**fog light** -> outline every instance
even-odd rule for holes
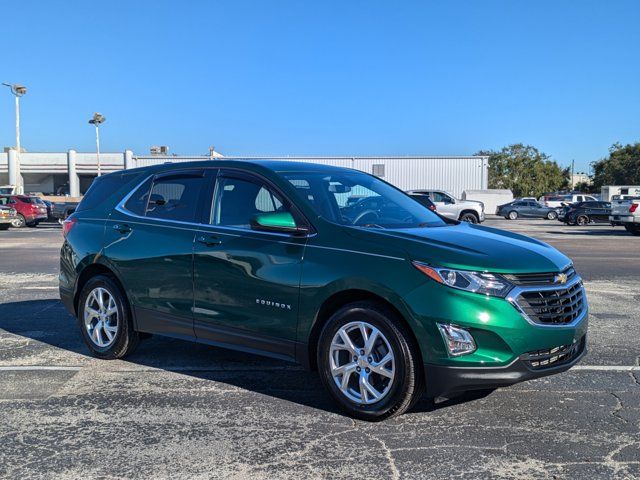
[[[468,331],[458,327],[447,324],[442,324],[438,323],[437,325],[441,333],[450,356],[458,356],[473,353],[476,349],[476,345],[472,336]]]

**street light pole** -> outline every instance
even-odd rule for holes
[[[95,112],[93,117],[89,120],[89,124],[93,124],[95,126],[96,138],[96,144],[97,166],[97,177],[101,176],[100,150],[99,127],[99,125],[103,123],[106,119],[104,116],[97,112]]]
[[[27,90],[24,86],[16,84],[3,83],[3,85],[9,87],[12,93],[15,97],[15,116],[16,122],[15,126],[16,130],[16,168],[17,172],[16,179],[17,179],[16,192],[20,194],[24,193],[23,188],[23,183],[20,168],[21,147],[20,142],[20,97],[25,94]]]

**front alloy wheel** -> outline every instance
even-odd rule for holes
[[[365,420],[379,421],[405,412],[419,399],[424,387],[424,380],[421,356],[412,336],[397,313],[385,305],[370,301],[363,301],[346,305],[334,313],[323,327],[317,346],[317,363],[322,382],[335,401],[351,416]]]
[[[511,220],[516,220],[518,217],[518,213],[515,211],[511,211],[510,213],[509,211],[508,218]]]
[[[576,220],[576,224],[580,226],[584,226],[588,224],[589,223],[589,219],[588,217],[584,215],[580,215]]]
[[[346,398],[357,404],[372,404],[381,400],[388,394],[393,382],[395,371],[394,354],[386,337],[374,326],[366,322],[351,322],[340,328],[335,334],[331,344],[330,357],[331,374],[336,385]]]
[[[26,221],[23,215],[19,214],[11,221],[11,223],[12,227],[17,228],[22,228],[26,225]]]

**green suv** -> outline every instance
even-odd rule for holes
[[[160,165],[110,174],[97,178],[75,212],[63,225],[65,240],[61,250],[60,293],[65,306],[76,316],[85,342],[95,356],[106,359],[121,358],[131,353],[141,338],[159,334],[298,362],[317,371],[330,394],[350,415],[369,420],[380,420],[407,411],[425,390],[430,398],[470,389],[489,389],[567,370],[585,355],[588,305],[583,284],[568,258],[550,246],[522,235],[443,218],[381,179],[355,170],[286,161],[211,161]]]

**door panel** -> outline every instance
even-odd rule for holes
[[[194,284],[195,288],[194,309],[194,328],[198,339],[233,343],[233,336],[255,335],[256,349],[278,352],[293,356],[293,343],[296,334],[299,288],[303,256],[306,240],[273,234],[236,231],[232,233],[219,228],[213,227],[199,230],[198,236],[216,236],[221,243],[208,245],[196,241],[194,249]]]
[[[228,173],[220,173],[216,184],[210,218],[212,225],[199,227],[194,246],[194,328],[198,340],[217,343],[229,343],[286,357],[293,357],[297,324],[299,288],[306,238],[282,233],[263,232],[251,230],[250,221],[255,214],[288,211],[288,202],[262,180],[252,176]]]
[[[167,172],[147,180],[113,211],[107,223],[104,255],[109,261],[121,279],[133,309],[138,330],[193,339],[193,245],[197,227],[194,222],[199,218],[201,202],[206,194],[205,169]]]
[[[182,337],[193,337],[193,329],[192,306],[193,302],[192,269],[193,242],[195,233],[192,227],[184,228],[166,224],[161,221],[131,217],[115,210],[107,223],[104,256],[109,259],[124,285],[126,292],[135,314],[138,329],[149,332],[170,334]]]

